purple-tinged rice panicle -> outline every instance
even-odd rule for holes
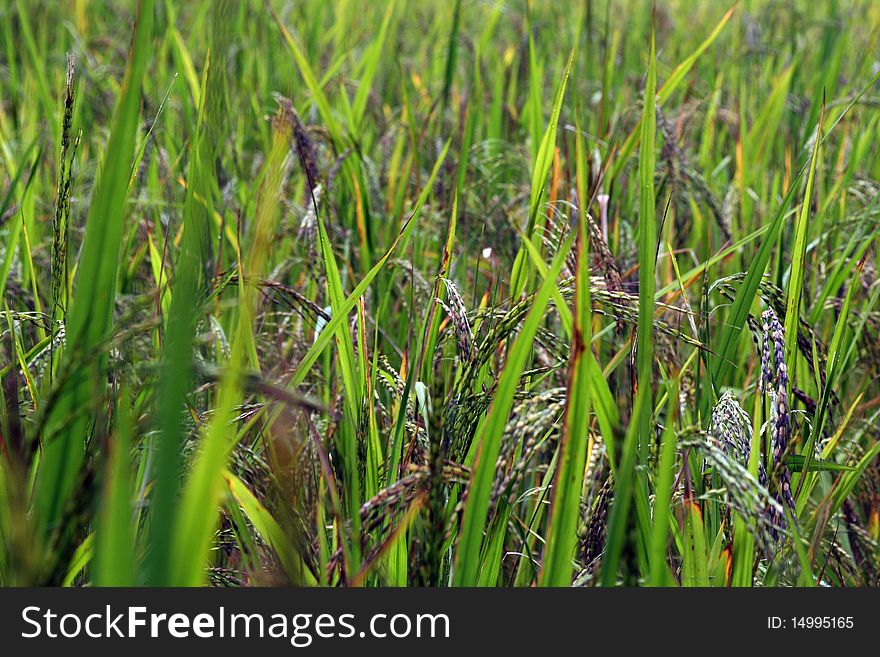
[[[419,468],[405,476],[388,487],[379,491],[375,496],[365,502],[360,509],[360,514],[363,530],[366,534],[372,532],[379,528],[389,515],[398,512],[412,501],[417,494],[423,490],[430,476],[427,468]]]
[[[802,355],[812,378],[818,378],[822,387],[825,387],[828,349],[823,339],[816,329],[803,319],[798,321],[798,334],[795,342],[798,350]],[[768,308],[772,308],[777,314],[783,312],[786,306],[785,291],[766,280],[762,280],[759,285],[758,294]],[[716,291],[725,298],[734,301],[739,288],[735,283],[744,281],[745,273],[740,273],[718,279],[711,283],[709,291]],[[750,314],[746,320],[752,334],[758,353],[763,354],[763,318],[758,319]],[[815,414],[816,401],[796,386],[792,385],[791,393],[795,398],[803,403],[808,414]],[[836,392],[832,390],[830,401],[836,408],[841,403]],[[761,390],[763,383],[759,377],[758,385]]]
[[[276,92],[273,96],[279,107],[279,118],[291,126],[291,139],[292,145],[296,150],[298,155],[309,186],[305,191],[304,204],[312,201],[311,196],[319,182],[319,173],[317,161],[317,149],[307,130],[295,109],[292,100]]]
[[[597,571],[605,546],[608,513],[613,497],[613,479],[610,473],[596,495],[589,513],[589,519],[583,533],[580,548],[580,558],[584,571],[578,579],[590,576]]]
[[[793,513],[796,506],[791,491],[791,474],[784,461],[792,435],[792,427],[788,396],[789,377],[785,360],[785,332],[775,312],[772,308],[765,311],[762,315],[763,345],[761,357],[762,372],[759,389],[766,393],[770,402],[770,415],[769,419],[772,457],[771,480],[775,480],[775,491],[776,499]],[[784,519],[780,519],[780,525],[784,526]]]
[[[474,335],[467,314],[467,308],[457,286],[450,280],[443,277],[448,296],[448,303],[438,298],[437,301],[451,318],[455,332],[460,358],[466,362],[472,359],[474,351]]]
[[[769,490],[752,475],[747,468],[724,450],[717,439],[710,434],[699,432],[693,435],[680,435],[678,439],[679,447],[696,449],[699,454],[725,484],[726,496],[726,503],[746,520],[745,525],[749,532],[753,534],[757,543],[765,553],[769,554],[784,528],[779,522],[783,515],[782,507]]]
[[[727,390],[713,409],[709,435],[709,451],[703,450],[707,464],[711,464],[726,483],[731,505],[750,518],[750,524],[761,525],[761,530],[754,533],[765,551],[769,551],[785,526],[784,514],[778,500],[768,492],[768,476],[763,462],[759,461],[758,478],[756,483],[748,471],[751,453],[752,431],[751,419],[731,392]],[[731,458],[732,463],[725,462],[723,455]],[[768,532],[772,540],[766,540],[764,532]]]
[[[710,437],[717,446],[733,456],[743,465],[747,465],[749,460],[751,436],[750,421],[747,414],[738,403],[732,392],[728,391],[723,393],[712,413]]]
[[[530,461],[548,446],[549,440],[542,441],[558,423],[564,408],[565,398],[561,389],[554,388],[527,399],[517,405],[505,430],[501,448],[496,464],[496,471],[490,498],[490,516],[494,513],[506,492],[508,503],[513,505]]]

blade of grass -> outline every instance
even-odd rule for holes
[[[795,239],[792,253],[791,274],[788,282],[785,321],[784,320],[786,363],[791,378],[796,375],[797,341],[803,290],[808,230],[808,221],[813,198],[813,193],[822,140],[822,126],[824,115],[824,104],[816,129],[814,146],[801,210],[795,229]]]
[[[588,453],[591,387],[589,362],[584,352],[590,348],[592,316],[590,289],[589,237],[586,221],[586,209],[580,203],[575,290],[574,334],[571,346],[565,420],[560,448],[561,455],[552,491],[550,515],[546,536],[545,556],[540,579],[541,586],[567,586],[571,584],[573,565],[572,559],[577,539],[577,527],[580,517],[580,501]],[[582,133],[578,129],[576,145],[578,195],[580,199],[587,199]]]
[[[246,358],[247,340],[253,336],[251,331],[258,291],[244,282],[248,279],[260,280],[275,233],[282,189],[286,176],[286,161],[290,143],[291,126],[280,109],[274,123],[272,149],[266,161],[263,182],[258,194],[252,242],[241,275],[238,327],[233,342],[230,357],[220,384],[219,397],[215,411],[204,433],[199,452],[184,485],[171,536],[171,584],[179,586],[196,586],[204,583],[211,542],[216,527],[221,499],[223,475],[229,452],[234,443],[229,437],[235,409],[241,400],[241,377]]]
[[[130,449],[133,427],[128,390],[123,387],[117,409],[116,429],[109,445],[109,456],[97,529],[95,533],[95,569],[92,577],[96,586],[134,586],[135,580],[134,533],[132,527]]]
[[[135,139],[139,118],[141,84],[150,53],[154,7],[153,0],[140,0],[125,77],[115,110],[110,137],[86,221],[86,231],[77,268],[77,282],[68,317],[65,357],[69,361],[84,357],[103,341],[110,330],[125,213],[125,201],[129,188],[131,164],[135,151]],[[50,430],[58,436],[45,445],[35,498],[43,531],[48,535],[61,521],[63,506],[71,495],[85,455],[84,446],[88,436],[89,420],[80,413],[103,395],[93,388],[102,378],[104,358],[94,359],[87,357],[87,361],[78,366],[61,392],[49,423]],[[73,422],[68,421],[75,413],[78,418]]]
[[[485,527],[493,478],[502,435],[513,406],[514,396],[531,350],[532,342],[542,321],[545,310],[550,300],[552,290],[577,233],[572,231],[555,256],[549,275],[543,282],[535,296],[515,342],[511,347],[487,416],[477,433],[479,446],[472,473],[454,565],[453,582],[454,586],[474,586],[478,583]]]
[[[571,50],[554,102],[551,118],[541,142],[535,162],[532,176],[528,219],[525,234],[538,247],[540,238],[534,234],[547,179],[555,153],[557,128],[575,51]],[[527,287],[529,275],[529,268],[525,248],[521,247],[515,259],[510,281],[511,297],[518,298]]]
[[[151,549],[148,555],[149,582],[155,586],[169,585],[172,567],[171,544],[180,480],[183,468],[183,447],[186,433],[184,415],[188,395],[194,379],[192,357],[196,328],[199,318],[200,292],[204,284],[209,261],[210,227],[209,209],[206,205],[211,197],[212,151],[218,132],[217,124],[223,120],[222,108],[212,105],[209,112],[207,99],[222,95],[216,87],[220,79],[210,64],[210,52],[206,59],[198,98],[202,99],[198,114],[195,143],[191,149],[186,197],[184,203],[181,248],[170,293],[170,306],[164,337],[157,406],[156,483],[151,508]]]
[[[272,515],[239,478],[227,470],[223,474],[223,478],[227,486],[233,503],[237,504],[253,524],[256,530],[276,553],[285,572],[293,582],[311,586],[317,585],[315,576],[292,546],[290,539]]]
[[[630,519],[630,504],[634,494],[638,495],[637,506],[647,504],[644,476],[634,472],[636,461],[646,462],[652,423],[653,331],[657,238],[654,185],[656,118],[655,94],[656,74],[656,59],[654,37],[652,32],[646,81],[644,109],[641,124],[641,145],[639,159],[639,214],[638,237],[639,265],[639,293],[637,339],[637,389],[632,419],[625,440],[620,465],[615,473],[614,498],[609,521],[605,555],[602,562],[601,582],[603,586],[613,586],[617,580],[620,558],[624,547],[625,529]]]

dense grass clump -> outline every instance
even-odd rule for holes
[[[880,6],[869,0],[714,3],[633,0],[394,2],[249,0],[196,3],[58,1],[0,6],[0,379],[0,585],[29,585],[704,586],[880,586],[880,279],[880,118],[878,100]]]

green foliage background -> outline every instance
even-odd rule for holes
[[[880,5],[869,0],[701,2],[628,0],[396,2],[223,0],[200,3],[7,0],[0,7],[0,350],[0,585],[346,585],[351,586],[880,585],[878,225],[880,182],[878,99]]]

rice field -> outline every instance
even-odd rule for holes
[[[472,0],[132,2],[6,0],[0,11],[0,586],[880,586],[880,111],[880,5],[870,0],[695,2],[680,0]]]

